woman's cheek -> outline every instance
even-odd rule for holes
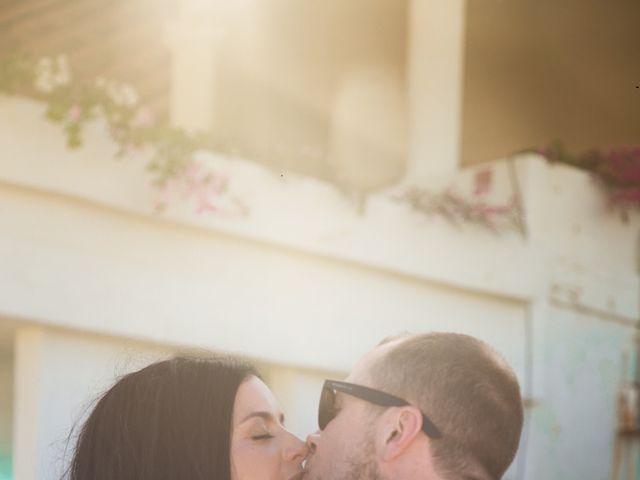
[[[232,476],[232,480],[272,480],[279,479],[279,450],[277,442],[269,442],[269,444],[251,444],[239,445],[232,450],[232,461],[235,467],[233,471],[237,474]]]

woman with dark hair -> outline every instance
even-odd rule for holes
[[[297,480],[302,477],[302,463],[308,452],[305,444],[285,429],[284,418],[272,393],[262,381],[252,365],[236,357],[221,356],[206,359],[181,357],[155,363],[122,378],[100,398],[80,432],[72,461],[67,474],[68,480]]]

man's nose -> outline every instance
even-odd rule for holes
[[[306,443],[310,452],[313,454],[316,451],[321,432],[319,430],[309,435],[308,434]]]

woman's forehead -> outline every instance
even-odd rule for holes
[[[270,413],[277,421],[281,415],[280,407],[272,392],[258,377],[251,376],[241,384],[237,391],[234,406],[234,421],[239,421],[254,412],[265,412]]]

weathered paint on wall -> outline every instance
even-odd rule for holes
[[[624,362],[633,349],[634,328],[630,325],[624,325],[596,315],[591,315],[563,307],[549,306],[547,318],[539,318],[545,333],[538,351],[543,355],[534,364],[539,371],[536,377],[541,384],[535,386],[535,405],[531,410],[531,434],[527,478],[543,478],[568,480],[609,478],[612,461],[612,447],[615,435],[617,390],[622,381],[629,380],[630,366]]]

